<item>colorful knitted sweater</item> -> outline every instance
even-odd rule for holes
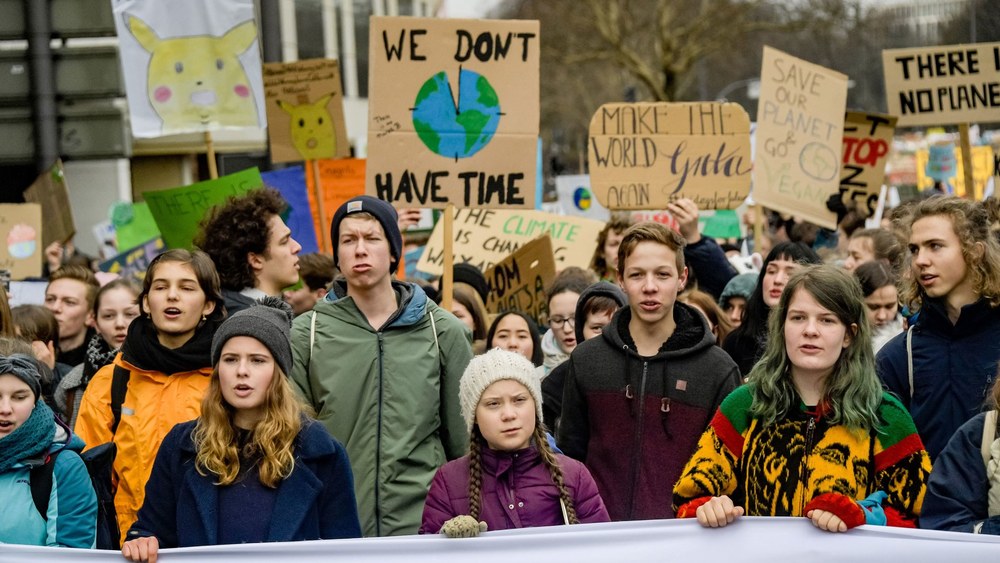
[[[814,509],[830,510],[851,526],[867,523],[883,522],[894,526],[915,527],[924,496],[931,463],[909,414],[894,397],[884,393],[877,415],[884,425],[876,432],[859,431],[845,426],[828,424],[824,418],[808,412],[802,404],[778,423],[766,426],[750,414],[752,399],[751,385],[746,385],[732,392],[723,402],[674,488],[673,503],[678,517],[694,517],[696,508],[715,496],[728,495],[751,516],[802,516]],[[878,491],[888,495],[881,504],[885,517],[873,519],[857,502]]]

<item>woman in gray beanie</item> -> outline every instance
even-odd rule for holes
[[[34,358],[20,354],[0,357],[0,492],[0,502],[4,507],[0,514],[0,543],[92,549],[96,542],[97,499],[84,463],[79,456],[84,444],[54,414],[41,398],[41,384],[38,366]],[[41,483],[48,483],[47,493],[36,497],[36,493],[47,490]]]
[[[442,533],[450,537],[466,537],[478,535],[480,531],[609,521],[609,517],[593,479],[583,463],[553,452],[546,439],[542,416],[541,382],[532,363],[521,354],[496,348],[472,359],[461,378],[459,398],[470,436],[469,454],[442,466],[433,479],[425,504],[420,533]]]
[[[267,297],[227,319],[216,332],[212,343],[213,373],[197,420],[177,425],[164,439],[148,482],[145,500],[121,553],[132,561],[154,561],[157,549],[206,545],[361,537],[351,469],[345,449],[322,426],[303,414],[301,405],[286,377],[293,362],[289,338],[292,316],[291,308],[278,298]]]

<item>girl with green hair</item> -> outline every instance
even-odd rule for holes
[[[909,415],[897,400],[883,391],[875,372],[869,325],[860,286],[849,274],[834,266],[824,265],[802,269],[791,278],[769,320],[769,336],[764,355],[749,373],[748,384],[734,391],[723,402],[674,488],[674,506],[678,517],[695,517],[706,527],[723,527],[744,514],[755,516],[805,516],[821,529],[840,533],[863,523],[915,527],[926,488],[931,463]]]

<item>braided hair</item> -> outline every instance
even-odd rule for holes
[[[572,498],[564,482],[564,477],[555,455],[548,443],[544,428],[540,421],[536,421],[533,437],[542,461],[548,469],[553,482],[559,490],[560,498],[566,509],[567,520],[569,524],[580,524]],[[482,489],[482,455],[481,451],[484,439],[476,423],[470,435],[469,458],[469,515],[478,520],[480,516],[482,501],[481,495]]]

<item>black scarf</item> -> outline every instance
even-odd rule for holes
[[[221,321],[211,317],[199,325],[191,339],[179,348],[171,350],[160,343],[151,319],[144,315],[132,321],[122,348],[123,360],[143,370],[160,372],[166,375],[192,371],[211,366],[211,347],[213,337]]]
[[[106,365],[112,363],[117,353],[117,349],[113,349],[99,333],[95,333],[90,339],[86,348],[86,358],[83,365],[83,372],[81,384],[85,386],[99,369]]]

